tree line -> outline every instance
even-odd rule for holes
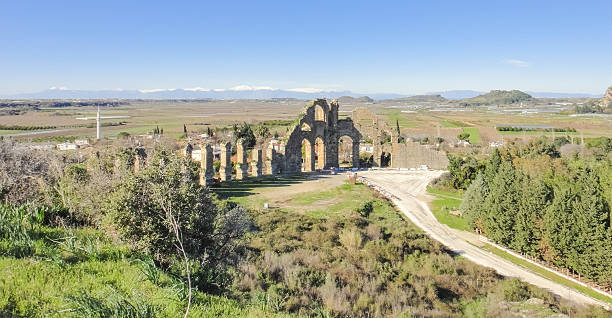
[[[544,137],[534,140],[526,145],[510,145],[501,149],[495,149],[488,159],[462,158],[454,157],[450,159],[449,175],[440,181],[453,188],[466,191],[460,209],[470,225],[496,243],[576,272],[603,285],[612,285],[612,231],[610,227],[610,201],[612,197],[612,160],[607,149],[608,156],[592,156],[587,150],[582,157],[576,153],[568,157],[561,156],[553,140]]]

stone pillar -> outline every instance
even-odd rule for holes
[[[193,150],[193,146],[189,143],[188,142],[185,148],[184,147],[183,153],[187,158],[191,159],[192,154]]]
[[[269,174],[274,175],[278,174],[278,164],[276,160],[276,150],[275,150],[273,145],[270,145],[267,150],[266,153],[266,162],[267,160],[266,169],[266,174]]]
[[[314,158],[315,154],[314,145],[314,141],[309,141],[307,145],[306,146],[305,152],[303,156],[304,170],[306,172],[310,172],[315,171],[315,162]]]
[[[380,142],[377,138],[376,140],[373,141],[373,166],[377,167],[381,167],[381,158],[382,154]]]
[[[243,139],[239,139],[237,142],[237,156],[236,175],[236,179],[239,180],[245,179],[248,175],[247,151],[246,146],[246,141]]]
[[[136,153],[134,159],[134,164],[133,168],[135,173],[139,172],[141,169],[145,167],[146,161],[146,153],[144,149],[142,148],[136,148]]]
[[[352,144],[352,164],[353,168],[359,168],[359,156],[360,148],[359,150],[360,144],[359,140],[354,140]]]
[[[200,185],[205,186],[209,186],[213,184],[214,171],[213,162],[213,152],[212,147],[207,143],[203,150],[202,148],[201,160],[200,181]]]
[[[252,153],[252,157],[251,166],[252,170],[251,171],[253,176],[256,177],[260,177],[262,174],[262,150],[260,149],[254,149]]]
[[[226,144],[222,146],[221,153],[221,164],[219,173],[220,175],[221,181],[230,181],[232,177],[232,173],[231,152],[231,144],[232,143],[228,142]]]

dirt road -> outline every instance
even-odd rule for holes
[[[359,172],[359,175],[397,197],[393,200],[397,207],[414,223],[422,229],[430,236],[471,261],[495,269],[500,275],[515,277],[532,284],[550,291],[555,294],[580,304],[594,304],[610,308],[608,304],[546,279],[531,272],[502,258],[470,244],[463,239],[454,234],[452,230],[445,225],[439,223],[435,218],[426,203],[427,199],[426,187],[431,180],[439,176],[443,172],[437,171],[389,171],[380,170],[376,171]]]

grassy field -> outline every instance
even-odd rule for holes
[[[452,228],[467,231],[471,231],[470,227],[462,217],[450,214],[450,211],[457,210],[461,203],[461,194],[439,190],[428,187],[428,193],[432,194],[435,198],[431,203],[431,209],[433,214],[440,223],[447,225]]]
[[[459,128],[468,126],[465,123],[456,121],[444,121],[440,122],[440,124],[441,127],[450,128]]]
[[[154,312],[160,317],[179,317],[184,313],[186,289],[184,282],[168,275],[154,266],[150,258],[133,252],[125,245],[117,245],[97,230],[87,229],[70,230],[54,228],[40,227],[34,231],[35,254],[29,257],[18,258],[7,256],[8,241],[0,241],[0,275],[0,317],[8,317],[18,312],[23,317],[46,317],[51,316],[74,317],[90,317],[94,314],[102,316],[132,317],[152,317]],[[264,307],[246,306],[228,298],[195,292],[191,309],[192,316],[203,317],[272,316]]]
[[[420,122],[409,118],[411,114],[405,114],[401,113],[401,110],[397,109],[391,110],[385,110],[385,114],[387,118],[386,123],[392,128],[396,128],[396,123],[399,123],[400,129],[407,128],[416,128],[420,126]]]
[[[474,127],[466,127],[462,128],[463,132],[468,133],[470,134],[469,141],[472,144],[480,143],[481,141],[481,137],[478,128]]]
[[[492,253],[510,261],[513,263],[523,267],[539,275],[564,286],[570,287],[594,298],[608,303],[612,304],[612,298],[600,294],[590,289],[553,273],[538,266],[512,255],[489,244],[487,244],[482,248]]]

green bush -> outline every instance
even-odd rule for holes
[[[31,256],[34,252],[34,243],[27,228],[29,223],[27,220],[28,216],[27,206],[22,206],[16,207],[5,204],[0,204],[0,254],[5,256],[24,257]]]
[[[219,285],[217,281],[209,281],[209,278],[221,279],[227,265],[236,265],[244,253],[243,237],[252,227],[252,223],[243,208],[233,205],[228,205],[223,209],[216,205],[205,188],[199,185],[198,168],[190,159],[158,151],[147,168],[140,173],[130,176],[113,194],[108,206],[122,238],[136,249],[152,255],[153,259],[165,269],[175,268],[179,272],[183,270],[182,255],[176,247],[182,244],[187,257],[195,263],[192,267],[199,272],[193,274],[201,289],[207,290]],[[177,238],[173,223],[177,226],[181,242]]]

